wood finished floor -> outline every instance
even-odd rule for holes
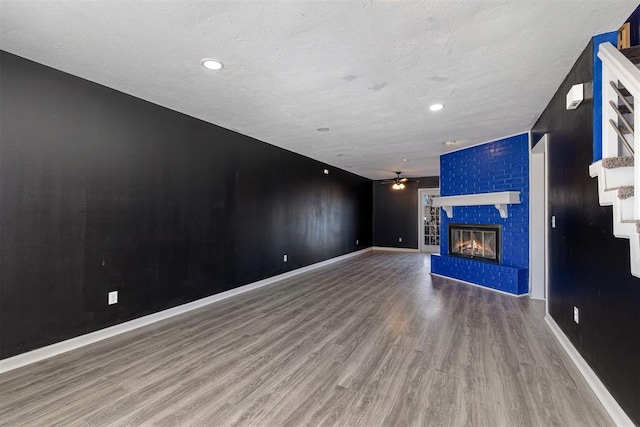
[[[0,424],[4,426],[117,426],[124,425],[287,426],[312,425],[367,426],[589,426],[614,424],[543,322],[544,303],[513,297],[430,276],[428,255],[376,252],[324,268],[32,365],[0,375]]]

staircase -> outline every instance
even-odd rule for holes
[[[635,277],[640,277],[640,167],[634,165],[640,165],[640,150],[636,151],[638,137],[634,131],[635,124],[640,122],[640,109],[634,109],[634,98],[640,99],[640,46],[620,51],[608,42],[599,46],[598,56],[602,61],[602,147],[603,159],[592,164],[589,169],[591,177],[598,177],[599,201],[601,205],[613,206],[613,232],[616,237],[629,239],[630,253],[630,271]],[[639,197],[634,196],[638,191]]]

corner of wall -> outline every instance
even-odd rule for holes
[[[600,34],[592,37],[593,53],[593,161],[595,162],[602,159],[602,77],[602,62],[597,55],[599,45],[603,43],[609,42],[615,45],[617,42],[617,31]]]

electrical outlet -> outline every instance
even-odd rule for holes
[[[400,242],[404,241],[403,240],[401,236],[398,240]]]
[[[118,303],[118,291],[112,291],[108,293],[108,305],[110,305]]]
[[[283,261],[286,262],[288,261],[288,256],[285,254],[283,257]]]
[[[552,228],[556,228],[556,218],[554,214],[551,218],[551,224]]]
[[[359,240],[356,240],[356,245],[359,245]]]
[[[579,311],[577,307],[575,305],[573,308],[573,318],[575,323],[578,324],[579,324]]]

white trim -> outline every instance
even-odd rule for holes
[[[589,385],[617,426],[634,426],[634,424],[595,373],[573,345],[550,315],[548,313],[544,319],[560,344],[564,349]]]
[[[548,255],[549,251],[548,246],[548,178],[548,134],[544,134],[540,139],[535,146],[529,150],[529,294],[531,298],[547,300],[548,290]],[[534,232],[534,199],[536,195],[533,191],[534,185],[534,179],[540,179],[541,177],[544,181],[543,196],[543,230],[542,235]],[[544,271],[542,272],[543,290],[542,288],[543,298],[534,298],[532,295],[540,292],[535,292],[534,285],[534,263],[535,259],[534,248],[534,240],[541,245],[544,253],[543,258]],[[534,175],[534,163],[534,156],[539,156],[543,156],[543,176]],[[535,159],[541,160],[539,157],[535,157]],[[537,239],[542,239],[539,243]]]
[[[523,131],[514,134],[500,137],[486,141],[467,146],[463,147],[461,147],[442,153],[441,156],[447,154],[472,148],[490,143],[518,136],[529,133],[529,131]]]
[[[640,70],[626,57],[615,47],[610,42],[606,42],[599,45],[597,56],[602,61],[603,65],[612,70],[615,75],[622,82],[624,86],[635,98],[637,94],[640,94]],[[605,84],[609,84],[608,80]]]
[[[381,251],[398,252],[420,253],[419,249],[409,248],[386,247],[384,247],[374,246],[372,249],[374,251]]]
[[[630,263],[630,271],[633,276],[640,277],[640,236],[637,231],[636,224],[622,221],[622,201],[618,196],[617,189],[606,189],[607,174],[612,172],[607,169],[602,167],[602,162],[601,160],[594,163],[589,166],[589,172],[591,177],[597,177],[598,184],[599,204],[602,206],[613,206],[613,215],[612,219],[613,225],[613,233],[615,237],[629,239]]]
[[[361,250],[336,257],[265,279],[178,306],[122,323],[87,334],[76,337],[8,358],[0,360],[0,373],[7,372],[72,350],[146,326],[211,304],[265,286],[341,261],[364,254],[374,249],[370,247]]]
[[[433,205],[441,207],[446,213],[448,218],[453,218],[453,207],[458,206],[467,206],[494,205],[500,213],[501,218],[508,218],[508,204],[520,204],[520,191],[505,191],[503,192],[497,192],[473,194],[468,194],[449,196],[442,196],[434,198]]]
[[[432,188],[422,188],[418,189],[418,248],[419,252],[429,253],[438,252],[440,251],[440,246],[430,245],[424,245],[424,233],[423,214],[424,216],[422,201],[425,195],[440,196],[440,187],[434,187]]]
[[[514,297],[519,297],[517,298],[528,296],[526,293],[522,294],[514,294],[496,289],[492,288],[482,285],[462,280],[455,278],[442,275],[430,272],[431,275],[455,281],[472,286],[477,287],[491,291]]]
[[[612,87],[610,83],[621,83],[637,101],[640,97],[640,70],[614,46],[609,41],[599,45],[597,55],[602,61],[602,149],[603,158],[621,156],[626,150],[619,147],[617,131],[608,123],[612,120],[617,123],[618,119],[614,108],[609,108],[609,103],[618,103],[618,95]],[[640,197],[636,196],[625,203],[631,206],[632,212],[631,219],[640,218]],[[640,166],[633,168],[633,185],[636,190],[640,189]],[[633,155],[636,165],[640,165],[640,151],[636,151]],[[632,137],[631,146],[637,146],[639,137],[637,133]],[[634,109],[634,120],[640,120],[640,110]]]
[[[438,245],[425,245],[418,251],[422,253],[433,254],[440,254],[440,246]]]
[[[550,150],[548,136],[546,137],[544,150],[545,148],[545,216],[546,222],[545,231],[546,229],[545,238],[545,309],[548,314],[549,301],[550,299],[549,293],[550,275],[549,276],[550,266],[550,234],[551,230],[550,226],[549,191],[550,186],[549,173],[550,168],[549,165]]]

